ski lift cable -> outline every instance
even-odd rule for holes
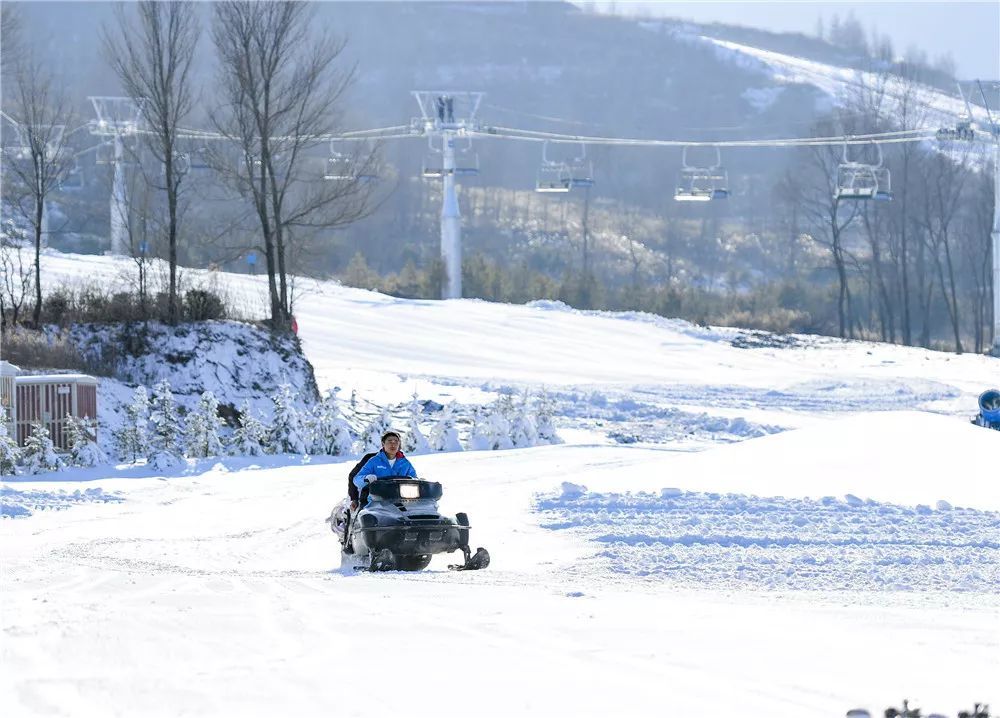
[[[484,132],[471,133],[476,137],[490,138],[489,137],[561,144],[596,144],[614,146],[660,147],[771,147],[804,146],[839,146],[845,144],[869,144],[873,142],[881,144],[892,144],[910,142],[919,142],[934,138],[930,130],[911,130],[890,132],[808,138],[797,138],[762,140],[696,141],[572,136],[521,130],[510,128],[493,127]]]

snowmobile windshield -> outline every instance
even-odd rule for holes
[[[434,500],[440,499],[444,493],[440,483],[426,481],[404,477],[387,477],[376,480],[369,485],[369,495],[376,499],[387,501],[427,499]]]

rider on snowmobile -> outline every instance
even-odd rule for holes
[[[356,473],[352,481],[360,493],[368,483],[380,478],[391,476],[402,476],[417,478],[417,473],[412,465],[400,449],[400,436],[396,431],[388,430],[381,436],[382,449],[368,460]],[[355,502],[352,502],[352,508],[355,508]]]

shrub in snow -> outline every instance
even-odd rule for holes
[[[16,467],[21,459],[21,451],[16,442],[8,433],[7,423],[8,421],[6,409],[0,406],[0,475],[12,475],[16,473]]]
[[[381,447],[381,437],[385,432],[392,428],[391,423],[391,418],[387,409],[382,409],[378,415],[365,427],[360,438],[360,450],[356,453],[364,453],[372,451],[378,451]]]
[[[327,394],[314,408],[310,429],[312,453],[336,456],[352,454],[354,439],[349,425],[342,415],[335,389],[330,389]]]
[[[274,416],[268,443],[268,447],[271,453],[288,453],[303,454],[307,453],[306,439],[306,432],[299,412],[294,404],[290,384],[282,384],[273,398],[274,406]]]
[[[150,422],[151,426],[149,460],[150,465],[162,471],[178,464],[182,459],[181,445],[182,429],[174,398],[168,381],[164,379],[154,388],[154,392],[150,405]]]
[[[431,431],[430,438],[429,436],[431,450],[447,452],[462,451],[462,447],[460,443],[452,409],[450,405],[443,410],[442,415]]]
[[[67,437],[70,448],[70,462],[72,466],[89,467],[102,465],[108,462],[107,457],[97,444],[96,437],[96,422],[87,417],[79,418],[71,415],[67,418],[66,425]]]
[[[476,407],[473,411],[471,428],[467,443],[467,448],[471,451],[490,450],[492,447],[492,441],[487,429],[487,425],[486,416],[481,408]]]
[[[484,431],[489,440],[489,448],[493,450],[502,450],[514,448],[514,444],[511,437],[511,423],[510,418],[513,412],[513,405],[509,395],[502,395],[490,408],[484,422]]]
[[[532,408],[529,403],[529,393],[525,392],[521,404],[514,411],[511,423],[510,435],[514,448],[532,447],[538,444],[538,433],[533,414]]]
[[[149,447],[148,436],[149,403],[147,391],[144,386],[138,386],[133,393],[132,403],[125,408],[125,420],[119,428],[113,434],[116,448],[119,458],[125,461],[135,462],[138,458],[147,456]]]
[[[240,408],[240,414],[237,427],[233,433],[230,448],[232,454],[242,456],[259,456],[264,454],[269,434],[269,430],[259,419],[254,416],[249,401],[245,399]]]
[[[414,391],[409,407],[409,413],[403,434],[402,441],[402,449],[406,454],[415,453],[425,453],[430,452],[431,448],[427,440],[421,431],[419,425],[419,418],[422,408],[419,402],[417,393]]]
[[[541,394],[536,401],[535,414],[535,423],[537,434],[539,444],[561,444],[562,440],[559,438],[553,423],[554,404],[543,389]]]
[[[31,432],[26,441],[22,457],[23,464],[28,473],[35,474],[59,470],[64,467],[64,463],[57,455],[47,427],[40,423],[32,423]]]
[[[225,454],[219,435],[221,421],[218,415],[218,401],[211,391],[206,391],[201,395],[198,405],[187,417],[186,447],[188,456],[194,458],[201,458]]]

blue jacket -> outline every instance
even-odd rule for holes
[[[413,466],[401,451],[397,452],[394,464],[390,466],[388,457],[383,449],[370,459],[358,472],[353,480],[359,491],[365,487],[365,476],[373,474],[380,478],[392,476],[402,476],[417,478],[417,474]]]

